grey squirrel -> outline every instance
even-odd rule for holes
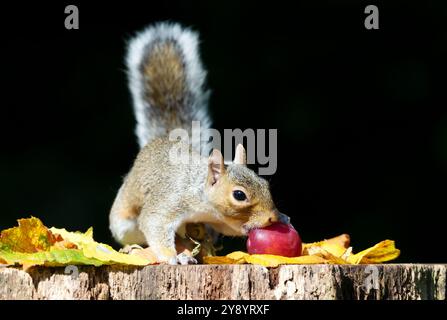
[[[122,244],[148,244],[161,262],[176,264],[196,263],[195,258],[176,253],[175,242],[176,234],[184,236],[186,223],[205,223],[218,232],[230,236],[245,236],[250,229],[267,226],[276,221],[289,221],[288,217],[280,213],[273,202],[268,183],[246,166],[246,152],[242,145],[237,145],[234,161],[226,166],[221,151],[214,149],[209,157],[202,156],[196,145],[187,145],[193,162],[170,161],[170,150],[181,142],[168,140],[169,131],[179,127],[191,131],[192,121],[200,121],[201,127],[209,128],[210,124],[207,108],[209,94],[205,87],[205,73],[200,60],[198,50],[198,36],[195,32],[172,23],[160,23],[148,27],[134,37],[129,43],[126,62],[137,125],[136,132],[141,149],[130,171],[125,178],[113,204],[110,214],[110,229],[115,239]]]

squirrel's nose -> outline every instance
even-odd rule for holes
[[[277,219],[273,222],[280,222],[286,224],[290,224],[290,217],[282,213],[276,209],[275,210],[275,219]]]

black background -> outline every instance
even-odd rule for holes
[[[113,244],[108,228],[108,213],[123,175],[127,172],[138,150],[134,133],[134,122],[124,67],[125,41],[149,23],[166,20],[177,21],[200,32],[202,59],[209,72],[208,83],[213,91],[210,106],[215,128],[278,128],[278,171],[270,179],[274,197],[279,209],[289,215],[304,241],[315,241],[345,232],[351,234],[354,250],[358,251],[384,239],[394,239],[402,252],[399,262],[446,262],[444,217],[447,211],[447,113],[445,99],[445,84],[447,44],[447,6],[445,2],[418,1],[411,4],[403,2],[309,1],[289,4],[276,1],[266,3],[225,1],[139,2],[127,1],[118,3],[84,1],[67,3],[1,4],[1,34],[2,66],[0,179],[1,193],[0,229],[14,226],[17,218],[33,215],[42,219],[46,225],[78,230],[94,227],[96,240]],[[69,4],[77,4],[80,12],[80,30],[64,30],[64,7]],[[366,30],[364,7],[375,3],[380,9],[380,30]]]

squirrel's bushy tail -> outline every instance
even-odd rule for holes
[[[198,34],[177,24],[161,23],[148,27],[136,35],[129,43],[126,62],[128,70],[129,84],[132,96],[137,123],[136,132],[140,148],[156,137],[167,136],[172,129],[181,128],[191,132],[192,121],[200,121],[201,128],[209,128],[210,122],[207,111],[208,92],[205,88],[205,82],[206,72],[203,68],[200,59],[198,49]]]

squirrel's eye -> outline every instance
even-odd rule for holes
[[[238,201],[243,201],[247,199],[246,195],[243,191],[239,190],[235,190],[234,192],[233,190],[233,197]]]

